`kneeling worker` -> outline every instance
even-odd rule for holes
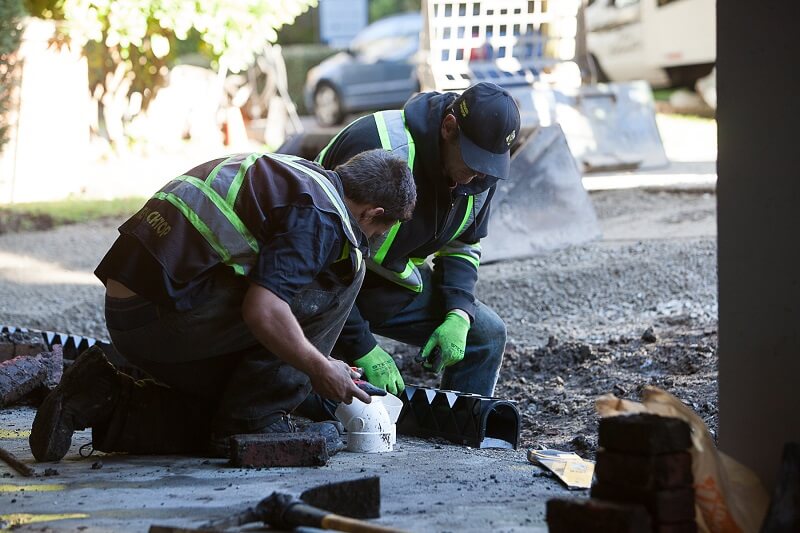
[[[275,154],[244,154],[206,162],[173,180],[153,196],[137,214],[120,226],[120,235],[94,273],[106,286],[105,319],[114,347],[128,361],[157,380],[135,380],[115,369],[99,349],[91,349],[79,356],[37,411],[30,438],[31,450],[38,461],[58,461],[68,452],[74,430],[92,427],[93,448],[104,452],[225,454],[227,437],[234,434],[288,432],[296,430],[288,416],[312,391],[334,402],[370,401],[370,397],[353,383],[354,373],[347,364],[329,356],[363,280],[368,239],[411,217],[416,197],[414,181],[404,161],[381,149],[361,153],[331,172],[303,159]]]
[[[510,177],[511,147],[520,132],[520,112],[511,94],[496,84],[480,82],[459,93],[422,92],[409,100],[402,110],[381,111],[356,120],[339,133],[316,158],[326,168],[332,169],[359,152],[382,147],[402,157],[413,172],[419,198],[411,219],[372,240],[365,281],[332,354],[363,368],[369,382],[397,395],[405,384],[393,356],[378,343],[375,334],[422,348],[419,354],[423,367],[441,374],[441,388],[493,396],[505,349],[506,325],[496,312],[474,296],[481,256],[481,240],[487,237],[492,199],[500,181]]]

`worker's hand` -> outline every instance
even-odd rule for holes
[[[438,373],[447,367],[454,365],[462,360],[465,352],[467,335],[471,325],[469,320],[457,312],[451,311],[446,316],[445,320],[433,333],[421,351],[419,356],[425,369]]]
[[[402,392],[405,387],[403,379],[391,355],[384,350],[377,344],[372,350],[365,355],[354,361],[354,364],[364,369],[364,376],[368,382],[377,387],[385,390],[392,394],[397,395]]]
[[[317,367],[309,375],[313,389],[323,397],[335,401],[350,404],[355,397],[365,403],[371,403],[371,396],[358,387],[353,379],[359,376],[345,362],[330,358]]]

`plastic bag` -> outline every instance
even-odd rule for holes
[[[596,400],[596,408],[599,415],[605,417],[643,412],[678,418],[687,422],[691,428],[693,446],[691,450],[694,480],[696,516],[698,531],[713,533],[749,533],[758,531],[766,513],[769,502],[769,497],[760,480],[752,471],[717,449],[706,425],[700,417],[674,396],[656,387],[647,386],[642,393],[642,403],[620,399],[612,394],[603,395]]]

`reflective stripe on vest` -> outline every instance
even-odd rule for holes
[[[276,157],[272,154],[238,154],[218,164],[205,180],[185,175],[173,180],[153,196],[173,205],[202,236],[220,257],[223,263],[231,267],[239,275],[245,275],[255,263],[259,249],[258,243],[233,208],[248,169],[262,156],[271,157],[301,171],[310,177],[325,193],[342,219],[348,239],[356,243],[344,204],[333,186],[325,177],[282,157]],[[360,251],[357,247],[357,268],[360,268],[361,258]]]
[[[321,165],[323,164],[324,158],[330,148],[336,143],[340,136],[347,128],[344,128],[338,132],[321,151],[314,160],[317,163]],[[357,122],[368,117],[370,115],[366,115],[354,120],[350,125],[349,123],[348,128]]]
[[[415,156],[415,143],[405,125],[404,111],[395,110],[373,113],[382,146],[386,150],[391,151],[406,160],[409,170],[413,171]],[[388,232],[370,241],[370,245],[375,251],[372,255],[372,261],[381,266],[402,223],[398,221],[392,226]]]
[[[382,148],[406,160],[408,168],[413,172],[415,156],[415,143],[405,124],[404,112],[397,110],[378,112],[373,114],[376,124]],[[370,245],[375,251],[372,257],[367,263],[369,269],[387,279],[420,294],[423,289],[421,274],[413,261],[409,260],[402,272],[396,272],[382,266],[387,253],[393,242],[402,223],[396,222],[387,233],[378,236],[370,241]]]
[[[436,253],[435,255],[439,257],[457,257],[465,260],[472,264],[476,269],[479,267],[482,250],[480,243],[471,244],[463,243],[457,240],[453,240]]]
[[[438,257],[455,257],[467,261],[477,269],[479,268],[482,249],[480,243],[470,244],[463,242],[457,239],[475,219],[474,213],[479,212],[482,208],[488,198],[489,191],[488,190],[476,195],[468,197],[468,203],[466,212],[459,229],[451,240],[441,249],[435,255]]]
[[[263,155],[284,163],[305,174],[321,187],[337,211],[344,225],[348,237],[352,244],[357,245],[358,243],[350,223],[349,213],[337,191],[331,182],[323,175],[314,171],[307,167],[296,162],[302,158],[292,155],[268,153]]]
[[[356,256],[356,270],[360,270],[363,259],[363,255],[361,251],[358,247],[358,243],[350,222],[349,212],[346,207],[342,199],[335,188],[325,176],[316,172],[296,162],[302,158],[290,155],[271,153],[266,155],[274,159],[282,162],[307,175],[324,190],[329,199],[334,206],[341,219],[350,243],[345,243],[343,250],[342,256],[339,260],[345,259],[351,247]]]

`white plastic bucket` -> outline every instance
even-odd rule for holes
[[[347,438],[347,451],[363,453],[376,453],[392,451],[396,436],[395,422],[399,413],[397,403],[402,409],[402,402],[391,394],[384,397],[373,396],[370,405],[355,399],[349,404],[340,403],[335,412],[336,417],[345,426]]]

